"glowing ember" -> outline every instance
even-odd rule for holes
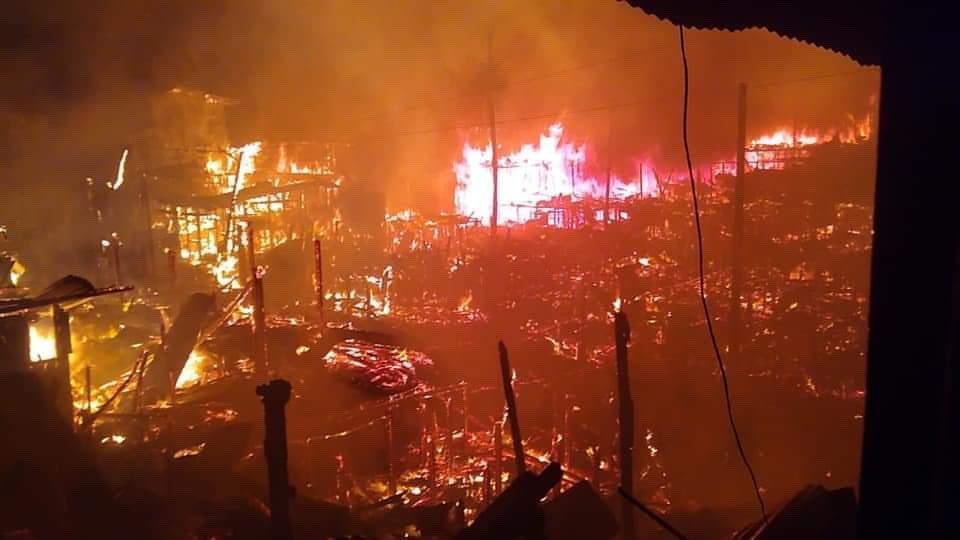
[[[186,457],[192,456],[196,456],[203,452],[205,447],[205,443],[200,443],[200,444],[193,446],[181,449],[177,451],[173,454],[173,459],[180,459]]]
[[[177,380],[175,385],[177,389],[182,389],[191,387],[201,382],[202,375],[204,366],[209,358],[203,353],[195,349],[191,353],[186,363]]]
[[[21,278],[26,271],[25,267],[15,260],[10,268],[9,275],[9,281],[13,286],[17,286]]]
[[[128,156],[128,149],[124,149],[118,166],[116,178],[112,184],[108,184],[112,189],[116,191],[121,187],[125,180],[125,171],[126,163]]]
[[[499,158],[498,220],[500,224],[527,222],[539,214],[537,207],[556,198],[564,197],[578,200],[593,197],[605,197],[606,181],[586,176],[583,171],[587,157],[586,146],[562,141],[564,133],[563,125],[558,123],[549,127],[546,134],[541,135],[538,145],[523,145],[519,151]],[[492,216],[492,147],[474,148],[468,144],[464,146],[462,160],[454,165],[457,182],[455,201],[457,213],[489,223]],[[635,179],[626,180],[616,177],[611,178],[611,198],[622,199],[638,194],[654,192],[655,179],[643,177],[646,172],[653,170],[640,164]]]
[[[56,344],[55,339],[52,333],[46,330],[42,331],[34,326],[30,326],[29,330],[30,344],[30,353],[31,361],[39,361],[51,359],[56,357]]]
[[[460,301],[456,312],[464,313],[469,311],[471,304],[473,300],[472,290],[470,290]]]
[[[127,440],[126,436],[118,434],[114,434],[109,436],[108,436],[101,439],[101,444],[110,444],[121,445]]]

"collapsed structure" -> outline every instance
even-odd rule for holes
[[[140,231],[119,236],[144,238],[140,252],[161,261],[139,278],[156,292],[94,289],[87,282],[78,296],[24,297],[11,310],[123,291],[119,301],[73,311],[74,326],[84,328],[73,365],[63,361],[69,343],[56,331],[60,379],[73,377],[70,412],[110,475],[132,474],[137,482],[172,496],[189,492],[213,506],[204,510],[171,509],[171,515],[202,517],[202,538],[242,529],[241,518],[265,521],[255,508],[232,511],[223,494],[262,498],[259,432],[254,386],[275,375],[294,383],[285,423],[284,451],[298,496],[290,511],[295,529],[329,535],[395,533],[413,525],[422,535],[451,536],[476,519],[479,527],[522,527],[496,497],[502,493],[528,510],[553,489],[556,507],[564,507],[563,491],[593,502],[616,495],[627,462],[637,461],[631,491],[672,519],[699,528],[698,507],[737,506],[746,498],[741,477],[723,465],[727,444],[703,333],[690,245],[693,226],[683,177],[643,163],[635,179],[591,178],[581,169],[589,147],[559,142],[564,128],[556,123],[534,144],[497,159],[504,187],[497,201],[490,190],[492,154],[467,146],[455,169],[455,214],[423,216],[409,210],[387,215],[382,199],[365,192],[353,196],[332,144],[252,142],[231,147],[219,129],[155,147],[171,166],[137,164],[139,151],[124,152],[111,191],[138,178],[145,201]],[[734,303],[728,293],[735,263],[744,276],[736,303],[744,335],[731,369],[751,384],[740,394],[749,405],[740,417],[758,432],[748,444],[770,497],[781,501],[811,477],[844,485],[854,482],[863,393],[862,372],[870,233],[871,132],[869,119],[851,122],[848,135],[775,132],[745,145],[749,187],[744,257],[733,264],[727,247],[708,246],[706,286],[725,331]],[[625,451],[615,414],[613,317],[631,319],[629,338],[634,356],[637,443]],[[736,188],[726,162],[698,167],[707,237],[728,238]],[[514,350],[513,373],[502,381],[523,412],[523,441],[505,416],[499,378],[490,375],[495,341],[501,338]],[[177,89],[162,99],[199,109],[204,129],[216,124],[222,99]],[[819,429],[834,443],[827,447],[770,432],[811,417],[825,418]],[[136,245],[123,249],[116,237],[104,246],[104,266],[119,284]],[[823,193],[822,184],[838,173],[852,179],[850,190]],[[495,204],[505,232],[492,243],[489,230]],[[716,487],[705,486],[697,470],[716,470]],[[682,409],[686,417],[679,427],[663,411]],[[20,321],[17,332],[21,350],[30,331]],[[562,531],[563,512],[553,511],[552,529]],[[734,517],[724,515],[718,529],[733,530]],[[141,454],[159,457],[159,463],[133,462]]]

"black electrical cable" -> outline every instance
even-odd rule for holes
[[[683,67],[683,118],[682,133],[691,190],[694,218],[697,236],[699,283],[699,294],[709,335],[721,376],[729,422],[741,460],[749,474],[764,522],[766,520],[766,509],[755,473],[745,453],[740,437],[733,412],[726,369],[718,344],[711,317],[705,289],[705,271],[703,241],[703,236],[695,177],[694,176],[688,138],[689,80],[688,65],[683,25],[679,26],[680,45]]]

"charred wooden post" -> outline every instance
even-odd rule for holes
[[[265,427],[264,454],[267,462],[271,521],[271,535],[274,540],[287,540],[293,537],[289,513],[290,500],[295,492],[289,484],[287,461],[287,446],[285,408],[290,399],[291,387],[289,382],[277,379],[256,388],[256,394],[260,397],[264,407]]]
[[[495,71],[493,57],[493,34],[492,29],[488,36],[487,50],[488,54],[489,85],[488,96],[489,128],[489,132],[491,143],[492,195],[491,238],[495,239],[498,231],[499,199],[499,171],[496,122],[495,89]]]
[[[314,252],[314,290],[316,306],[321,318],[321,324],[323,321],[324,299],[323,269],[322,246],[320,238],[314,238],[313,242]]]
[[[484,506],[488,505],[493,499],[493,489],[491,476],[492,472],[489,463],[487,463],[483,471],[483,481],[482,502]]]
[[[449,396],[445,398],[446,420],[446,456],[447,474],[452,476],[454,469],[454,434],[455,432],[452,413],[452,397]]]
[[[606,177],[604,205],[604,227],[606,228],[609,224],[612,174],[611,175],[612,167],[613,152],[612,145],[612,122],[608,128],[607,143]],[[642,178],[640,183],[642,188]]]
[[[431,489],[438,485],[438,475],[436,455],[436,443],[434,438],[428,435],[427,440],[427,461],[428,483]]]
[[[465,382],[463,385],[462,401],[463,421],[463,434],[464,448],[469,450],[469,441],[468,437],[469,423],[468,400],[469,394],[468,387]]]
[[[737,356],[741,350],[741,340],[742,322],[741,301],[743,281],[743,250],[746,160],[745,159],[746,135],[746,111],[747,89],[746,84],[740,84],[738,94],[738,121],[736,174],[733,205],[733,215],[731,273],[730,321],[729,336],[730,352]]]
[[[561,432],[562,452],[563,459],[561,463],[563,467],[569,469],[572,459],[572,442],[570,425],[573,408],[570,401],[569,396],[565,394],[564,399],[563,427]]]
[[[122,282],[121,259],[120,253],[122,244],[117,233],[112,233],[111,247],[114,271],[115,283],[118,287]]]
[[[72,351],[70,321],[69,314],[58,305],[53,305],[52,311],[57,359],[56,358],[57,384],[58,392],[56,398],[61,412],[68,421],[73,422],[73,409],[69,358]]]
[[[397,490],[397,473],[396,458],[394,446],[394,411],[392,407],[388,409],[385,419],[386,443],[388,474],[388,487],[390,495],[396,494]]]
[[[523,444],[515,396],[512,384],[512,371],[510,367],[507,348],[502,341],[498,343],[502,380],[507,407],[507,412],[510,425],[516,464],[516,471],[518,475],[526,470],[525,461],[525,454],[523,448]]]
[[[255,248],[255,232],[252,224],[248,224],[246,231],[247,235],[248,260],[253,281],[253,297],[252,358],[256,374],[260,376],[265,375],[267,371],[268,355],[266,339],[266,324],[264,308],[263,270],[256,265]]]
[[[619,411],[619,457],[621,473],[620,478],[621,488],[629,495],[633,494],[634,473],[633,468],[634,428],[634,407],[631,393],[628,360],[628,343],[630,339],[630,328],[628,319],[623,312],[617,312],[615,316],[615,334]],[[630,540],[636,538],[636,531],[633,512],[630,503],[625,499],[621,503],[623,526],[623,539]]]
[[[501,493],[503,488],[502,483],[503,444],[502,425],[501,420],[494,423],[494,472],[495,490],[496,494]]]
[[[178,254],[175,250],[167,248],[165,251],[167,262],[167,269],[171,287],[175,285],[177,280],[177,260]]]

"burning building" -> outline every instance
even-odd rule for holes
[[[97,254],[96,265],[62,268],[112,286],[70,280],[44,292],[31,260],[45,256],[29,242],[32,221],[9,212],[0,268],[0,326],[12,372],[41,372],[57,414],[94,453],[81,459],[111,494],[118,530],[136,531],[143,508],[162,507],[164,516],[198,538],[254,535],[480,537],[541,510],[552,539],[576,528],[570,519],[595,522],[597,539],[678,527],[712,537],[764,538],[747,523],[790,515],[779,504],[829,499],[843,521],[860,467],[878,125],[877,72],[826,52],[760,31],[738,36],[689,32],[690,69],[676,89],[668,84],[679,71],[674,27],[621,6],[502,6],[481,26],[473,7],[329,7],[293,3],[240,13],[229,7],[213,30],[183,29],[212,72],[158,57],[158,72],[135,129],[102,141],[105,166],[76,163],[69,185],[83,194],[88,225],[75,238]],[[234,39],[232,29],[254,15],[265,22],[255,51]],[[0,530],[42,538],[35,515]],[[620,493],[638,500],[652,520],[633,515]],[[189,495],[193,508],[164,504]]]

